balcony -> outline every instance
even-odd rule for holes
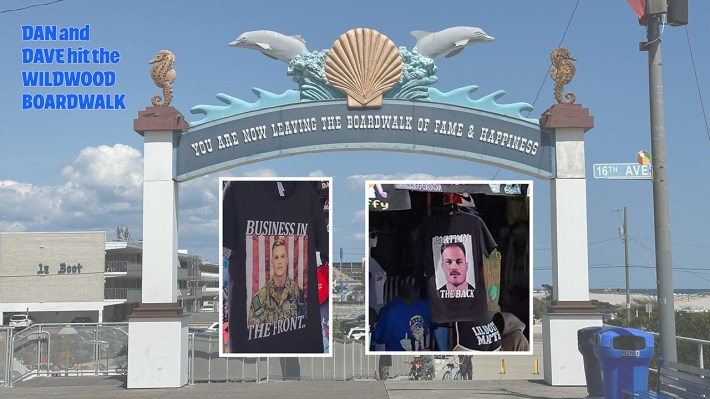
[[[122,276],[137,277],[141,277],[142,273],[142,264],[137,262],[127,261],[105,261],[105,272],[106,276]]]
[[[202,291],[202,296],[205,297],[213,297],[219,294],[220,290],[219,291],[219,287],[204,287],[200,290]]]
[[[194,287],[190,288],[180,288],[178,291],[177,299],[179,300],[181,299],[185,300],[190,299],[195,299],[201,296],[202,296],[202,292],[200,288],[197,288]]]
[[[125,302],[132,303],[139,303],[141,300],[141,290],[136,288],[105,288],[104,300],[107,301]]]

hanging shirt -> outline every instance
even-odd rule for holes
[[[463,350],[480,351],[496,351],[501,349],[502,339],[501,333],[491,318],[487,317],[478,321],[455,322],[456,341],[457,345],[454,348],[455,351]]]
[[[431,321],[427,300],[417,299],[409,304],[398,297],[388,303],[381,309],[372,339],[375,343],[384,344],[386,351],[427,351],[431,349],[430,329]]]
[[[484,222],[479,216],[461,212],[456,212],[450,215],[434,215],[425,227],[424,250],[424,258],[427,281],[427,297],[430,305],[432,320],[438,323],[461,321],[483,321],[487,312],[487,303],[483,267],[483,257],[488,255],[496,248],[496,244]]]
[[[370,257],[369,260],[369,282],[368,286],[369,292],[368,294],[369,306],[379,312],[379,310],[385,305],[385,284],[388,276],[384,270],[374,258]]]
[[[301,181],[231,181],[225,189],[223,201],[223,246],[232,250],[229,259],[229,316],[230,352],[243,354],[324,353],[323,345],[317,271],[316,252],[329,253],[327,232],[322,214],[322,206],[313,182]]]

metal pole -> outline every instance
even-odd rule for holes
[[[13,375],[12,371],[14,370],[14,329],[9,329],[7,337],[7,357],[9,360],[6,366],[7,375],[6,384],[7,386],[12,387],[13,385]]]
[[[189,375],[191,383],[190,385],[194,385],[195,383],[195,361],[194,348],[195,344],[194,339],[194,333],[188,335],[189,339],[190,347],[190,371]]]
[[[623,236],[624,243],[625,261],[625,266],[626,288],[626,297],[627,319],[627,325],[631,324],[630,323],[631,315],[630,292],[630,288],[628,250],[627,212],[627,208],[628,207],[624,206],[624,213]]]
[[[666,157],[661,51],[661,41],[659,27],[661,15],[647,15],[648,24],[646,49],[648,53],[650,114],[652,147],[653,187],[656,260],[656,268],[659,312],[660,334],[660,347],[662,356],[667,360],[677,362],[676,335],[673,290],[671,245],[668,194],[668,182]]]
[[[207,379],[209,383],[210,381],[211,383],[211,372],[212,352],[212,338],[211,335],[208,339],[208,352],[207,350],[208,356]]]
[[[704,368],[704,361],[703,344],[701,343],[699,343],[699,366],[701,369]]]
[[[344,292],[343,271],[343,264],[342,266],[343,260],[343,248],[340,248],[340,252],[339,250],[340,256],[340,287],[341,303],[344,299]]]

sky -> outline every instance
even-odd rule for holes
[[[159,91],[152,81],[148,61],[160,50],[169,49],[176,55],[173,104],[191,122],[202,118],[189,112],[196,105],[220,105],[215,94],[223,93],[252,102],[254,87],[278,93],[299,87],[286,72],[286,64],[255,51],[226,45],[243,32],[264,29],[305,38],[308,51],[328,49],[343,32],[358,27],[375,29],[410,51],[415,43],[411,30],[437,31],[454,26],[476,26],[495,38],[494,42],[468,47],[456,57],[437,59],[436,88],[444,92],[472,84],[480,87],[473,97],[505,89],[501,103],[527,102],[535,107],[528,117],[537,118],[554,103],[552,82],[548,76],[550,52],[561,44],[577,58],[575,78],[566,87],[594,117],[595,127],[585,134],[590,288],[624,287],[624,247],[619,235],[624,206],[628,209],[630,288],[656,288],[652,181],[593,179],[593,163],[633,163],[638,150],[651,151],[647,53],[638,51],[647,34],[627,2],[606,0],[554,1],[360,1],[356,2],[306,1],[295,2],[165,1],[5,0],[0,5],[0,115],[4,123],[0,144],[0,232],[88,231],[104,230],[111,241],[118,226],[128,227],[134,240],[141,240],[143,138],[133,131],[133,121]],[[364,180],[369,179],[477,179],[532,180],[534,193],[533,287],[551,283],[550,182],[489,165],[423,154],[367,151],[340,151],[298,155],[242,166],[182,183],[179,190],[179,247],[214,262],[218,256],[218,177],[265,176],[329,176],[333,178],[333,254],[343,247],[344,261],[359,261],[365,253]],[[710,1],[690,0],[690,15],[687,27],[665,27],[662,34],[663,84],[674,289],[710,288],[709,242],[705,227],[710,225],[710,212],[706,206],[710,190],[702,181],[703,172],[710,170],[709,135],[700,96],[710,96],[710,50],[705,39],[710,37]],[[22,93],[67,92],[63,89],[23,87],[22,70],[77,70],[70,66],[23,64],[22,48],[65,47],[70,45],[119,51],[120,61],[107,65],[89,65],[84,69],[116,72],[115,86],[81,91],[125,94],[125,110],[22,110]],[[22,25],[51,25],[81,27],[90,24],[90,41],[75,43],[22,41]]]

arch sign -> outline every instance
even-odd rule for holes
[[[540,131],[538,120],[523,117],[520,112],[533,110],[528,103],[500,104],[496,101],[506,93],[501,90],[473,100],[470,96],[479,87],[469,86],[444,93],[431,86],[437,79],[434,58],[459,52],[464,46],[493,39],[478,28],[456,27],[437,33],[438,38],[420,37],[413,52],[395,45],[384,35],[369,29],[354,29],[342,35],[329,50],[309,52],[293,43],[299,39],[268,31],[247,32],[230,44],[259,50],[269,56],[288,62],[288,72],[300,86],[277,95],[254,87],[257,101],[249,102],[223,94],[216,95],[225,105],[200,105],[192,108],[190,112],[203,114],[204,118],[191,124],[187,132],[180,136],[176,145],[175,179],[179,182],[247,163],[301,153],[332,150],[391,150],[443,155],[496,165],[546,179],[553,177],[553,137]],[[455,42],[448,48],[447,39]],[[288,54],[290,45],[295,56]]]
[[[552,244],[553,302],[543,320],[545,380],[554,385],[585,385],[585,378],[576,338],[578,329],[601,324],[601,317],[589,301],[584,133],[593,127],[593,117],[567,93],[568,102],[562,100],[563,85],[568,84],[574,75],[573,59],[566,49],[555,49],[551,55],[556,104],[543,113],[541,120],[525,118],[521,112],[533,110],[529,103],[499,103],[503,90],[471,98],[478,87],[473,85],[442,93],[432,85],[437,81],[435,59],[454,56],[469,45],[494,40],[478,27],[454,27],[433,33],[414,31],[417,43],[411,52],[371,29],[353,29],[340,36],[330,49],[308,52],[302,39],[269,31],[246,32],[229,45],[258,50],[271,58],[288,63],[287,72],[299,86],[279,94],[253,88],[257,98],[253,103],[220,93],[217,97],[224,105],[197,105],[190,110],[204,117],[188,126],[178,111],[171,107],[174,55],[162,49],[152,61],[151,78],[164,91],[134,122],[134,129],[144,136],[143,243],[143,281],[142,302],[130,319],[128,388],[183,386],[187,381],[187,322],[177,301],[177,184],[204,175],[244,164],[302,153],[335,150],[389,150],[441,155],[492,164],[550,181]],[[179,347],[179,352],[164,349]]]

